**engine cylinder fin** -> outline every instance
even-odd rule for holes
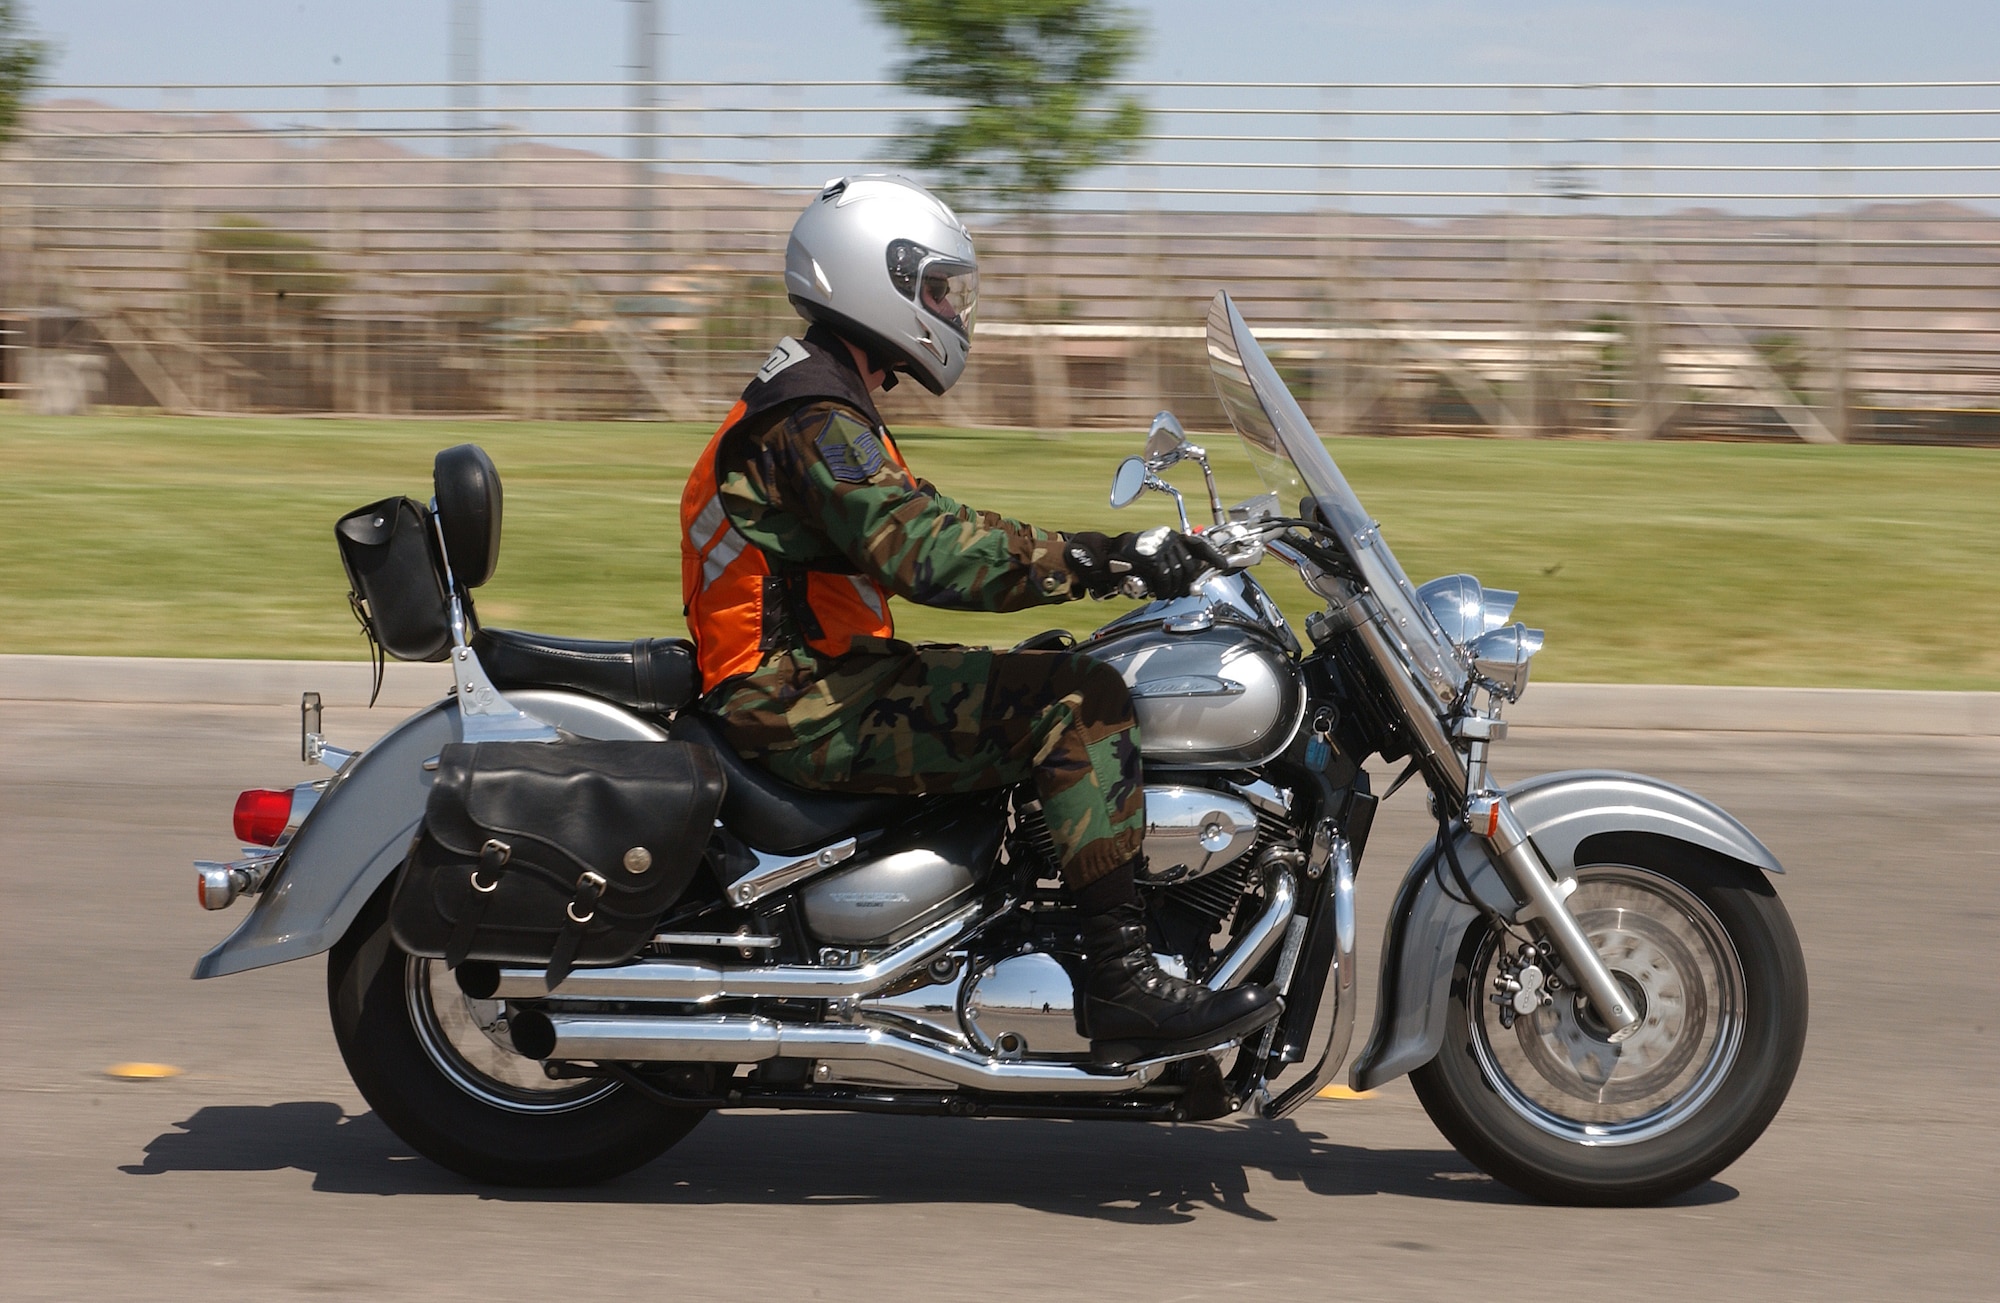
[[[1259,856],[1273,844],[1295,844],[1298,836],[1282,816],[1260,807],[1256,811],[1257,836],[1250,849],[1235,861],[1195,879],[1159,888],[1165,898],[1173,900],[1210,924],[1211,932],[1220,928],[1236,909],[1252,879]],[[1054,877],[1060,861],[1039,800],[1016,806],[1016,835],[1024,850],[1042,860],[1047,876]]]
[[[1235,909],[1243,894],[1251,869],[1248,856],[1244,859],[1195,880],[1163,888],[1167,897],[1206,920],[1213,931]]]
[[[1238,908],[1253,877],[1258,859],[1272,845],[1296,843],[1296,834],[1283,818],[1260,808],[1258,812],[1258,835],[1251,849],[1236,861],[1202,877],[1163,888],[1163,896],[1207,922],[1210,935],[1220,930]]]
[[[1039,873],[1052,878],[1058,875],[1060,861],[1052,834],[1048,827],[1040,801],[1033,801],[1016,805],[1016,830],[1018,839],[1029,853],[1040,858]]]

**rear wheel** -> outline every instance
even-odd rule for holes
[[[441,962],[403,953],[389,932],[386,889],[371,903],[330,955],[327,988],[336,1040],[355,1084],[386,1125],[425,1157],[473,1179],[504,1185],[549,1186],[588,1184],[621,1174],[648,1163],[688,1133],[706,1110],[666,1107],[616,1083],[599,1079],[551,1081],[537,1062],[518,1054],[507,1040],[504,1002],[470,999]]]
[[[1427,1113],[1454,1146],[1490,1174],[1535,1197],[1565,1203],[1624,1205],[1654,1202],[1707,1180],[1736,1159],[1760,1136],[1784,1100],[1803,1050],[1807,1002],[1804,960],[1787,912],[1761,876],[1714,857],[1665,843],[1626,847],[1621,862],[1581,867],[1568,906],[1641,1012],[1638,1026],[1619,1038],[1609,1034],[1569,982],[1518,1009],[1515,995],[1551,965],[1497,930],[1477,929],[1466,940],[1454,977],[1445,1044],[1436,1059],[1411,1075]]]

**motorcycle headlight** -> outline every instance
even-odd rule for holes
[[[1527,687],[1531,658],[1544,646],[1544,632],[1517,624],[1483,633],[1466,645],[1475,675],[1495,693],[1510,702],[1518,701]]]
[[[1442,631],[1455,645],[1466,646],[1482,635],[1502,628],[1518,601],[1518,592],[1484,588],[1473,575],[1457,574],[1434,579],[1418,587],[1416,594],[1436,620]]]
[[[1543,646],[1544,632],[1505,624],[1518,600],[1518,592],[1484,588],[1472,574],[1456,574],[1435,579],[1416,588],[1417,595],[1447,637],[1465,653],[1475,677],[1508,702],[1518,701],[1527,686],[1530,659]]]

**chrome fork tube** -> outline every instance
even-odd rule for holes
[[[1485,838],[1498,868],[1527,906],[1516,915],[1518,921],[1540,920],[1557,954],[1581,986],[1597,1016],[1614,1035],[1627,1032],[1638,1022],[1638,1013],[1570,911],[1563,894],[1504,796],[1494,794],[1475,798],[1475,805],[1491,800],[1490,815],[1495,830]]]

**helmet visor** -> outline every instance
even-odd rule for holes
[[[969,343],[976,313],[978,278],[977,267],[906,240],[892,241],[887,251],[888,272],[895,289],[933,317],[954,330]]]
[[[977,305],[978,269],[939,258],[924,265],[919,284],[917,300],[920,307],[954,329],[969,342],[973,331]]]

